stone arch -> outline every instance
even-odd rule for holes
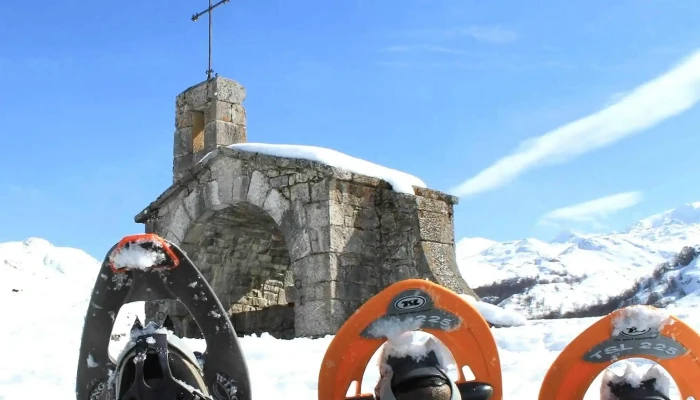
[[[237,331],[240,335],[268,332],[275,337],[294,338],[294,301],[286,297],[286,288],[294,285],[294,277],[286,237],[281,228],[268,212],[252,203],[241,201],[232,204],[222,205],[204,214],[192,223],[185,234],[180,246],[191,258],[209,282],[223,305],[228,310]]]

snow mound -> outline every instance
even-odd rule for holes
[[[252,143],[239,143],[227,146],[229,148],[243,151],[259,153],[277,157],[300,159],[317,162],[354,173],[381,179],[389,183],[395,191],[402,193],[415,194],[413,186],[425,188],[425,182],[410,174],[347,155],[334,150],[315,146],[280,144]],[[204,162],[208,157],[209,153],[199,162]]]
[[[494,325],[503,327],[512,326],[521,326],[527,324],[527,318],[521,314],[517,312],[499,307],[498,306],[477,300],[473,297],[462,293],[460,296],[475,307],[484,318],[485,320]]]

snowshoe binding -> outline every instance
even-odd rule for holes
[[[178,246],[154,234],[126,236],[109,251],[98,274],[86,315],[82,337],[76,382],[76,399],[125,400],[251,400],[251,390],[247,366],[235,332],[227,313],[205,279],[190,260]],[[155,322],[149,322],[144,329],[138,322],[132,329],[130,341],[117,360],[110,358],[108,347],[115,319],[122,305],[132,301],[178,300],[186,307],[197,323],[207,344],[207,351],[198,359],[179,338]]]
[[[629,382],[624,381],[618,382],[607,382],[609,392],[613,395],[616,400],[671,400],[666,395],[656,388],[656,377],[642,381],[639,385],[633,385]]]
[[[440,361],[435,350],[430,349],[420,359],[410,355],[400,356],[392,355],[382,355],[382,368],[380,380],[375,389],[375,400],[489,400],[493,394],[493,386],[480,382],[462,382],[459,386],[450,378],[444,366]]]
[[[159,400],[164,399],[203,400],[212,400],[203,378],[203,373],[198,359],[183,341],[155,323],[151,322],[144,328],[139,324],[132,329],[130,342],[122,352],[116,362],[115,381],[115,394],[117,399]]]

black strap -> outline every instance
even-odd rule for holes
[[[430,387],[438,387],[446,385],[449,385],[449,381],[445,378],[437,377],[425,377],[423,378],[418,378],[409,380],[392,387],[392,392],[395,394],[400,394],[419,389]]]

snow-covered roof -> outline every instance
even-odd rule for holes
[[[412,175],[339,152],[331,149],[313,146],[301,145],[254,143],[238,143],[226,147],[232,149],[263,154],[277,157],[306,160],[316,162],[357,174],[381,179],[391,184],[394,191],[402,193],[415,194],[413,186],[427,188],[426,184],[420,179]],[[204,162],[212,153],[208,153],[200,162]]]

